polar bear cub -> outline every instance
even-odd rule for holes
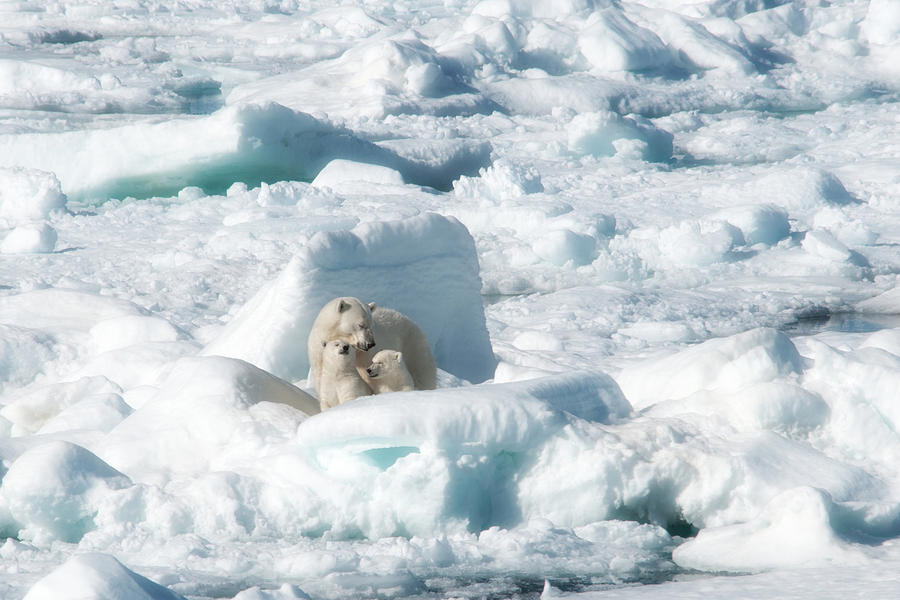
[[[382,349],[392,349],[402,353],[408,370],[413,380],[415,389],[422,390],[434,389],[436,385],[436,365],[426,336],[416,323],[398,311],[378,306],[373,303],[365,304],[355,297],[339,297],[330,301],[321,309],[313,324],[308,339],[308,352],[311,376],[320,395],[319,382],[322,375],[322,342],[341,339],[356,348],[357,367],[361,377],[366,377],[365,371],[375,353]]]
[[[347,342],[340,340],[333,340],[322,343],[322,369],[316,383],[320,406],[323,411],[361,396],[370,395],[372,392],[367,383],[360,377],[356,365],[356,355],[354,347]]]
[[[365,352],[358,353],[358,365],[362,374],[365,378],[365,370],[372,361],[372,357],[378,352],[384,349],[390,349],[400,352],[414,383],[414,390],[430,390],[436,388],[437,373],[436,364],[431,351],[429,343],[424,333],[418,325],[400,312],[371,303],[368,306],[373,318],[373,331],[376,345]]]
[[[339,297],[328,302],[320,311],[313,324],[308,337],[307,346],[311,374],[318,396],[322,396],[320,385],[323,374],[323,353],[328,342],[337,340],[349,343],[358,351],[365,352],[375,345],[373,332],[374,324],[370,308],[354,297]]]
[[[376,394],[403,391],[411,391],[415,388],[413,379],[407,367],[402,352],[386,349],[378,351],[372,358],[372,362],[366,369],[366,380],[372,390]]]

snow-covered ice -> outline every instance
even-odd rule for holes
[[[330,0],[128,0],[38,0],[0,3],[0,598],[295,600],[470,598],[891,598],[900,595],[900,115],[900,10],[896,0],[443,0],[341,3]],[[438,389],[364,397],[321,413],[308,377],[307,333],[322,304],[344,294],[403,311],[427,334],[438,368]]]

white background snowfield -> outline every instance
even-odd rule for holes
[[[236,0],[32,0],[0,3],[0,597],[12,600],[290,600],[489,598],[667,599],[900,597],[900,4],[895,0]],[[319,414],[310,406],[306,334],[321,305],[343,294],[406,312],[428,334],[439,368],[439,390],[368,397]]]

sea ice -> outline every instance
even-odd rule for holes
[[[374,598],[797,598],[896,597],[900,586],[900,442],[899,217],[900,14],[894,0],[614,0],[434,0],[340,4],[331,0],[134,0],[112,3],[34,0],[0,5],[0,597],[276,600]],[[426,331],[439,366],[438,389],[370,396],[319,414],[305,357],[308,326],[326,300],[345,294],[403,311]]]
[[[66,195],[62,192],[60,182],[53,173],[18,167],[0,169],[0,222],[5,222],[8,227],[27,224],[46,219],[53,212],[63,210],[67,200]]]
[[[681,566],[698,570],[721,572],[729,571],[752,572],[795,566],[812,566],[830,563],[847,564],[860,563],[863,559],[862,552],[837,536],[831,523],[837,508],[827,493],[811,488],[797,488],[784,492],[772,500],[757,518],[746,523],[704,530],[693,540],[687,542],[675,550],[672,558]]]
[[[46,223],[41,224],[19,225],[9,232],[0,244],[0,253],[7,254],[48,253],[52,252],[56,246],[58,237],[56,230]]]
[[[15,537],[41,542],[56,539],[77,543],[87,531],[93,529],[98,504],[107,493],[132,485],[129,479],[80,446],[62,441],[41,444],[25,452],[13,462],[4,476],[0,490],[0,514],[8,514],[10,520],[5,519],[2,528],[6,533],[16,529]]]
[[[114,600],[184,600],[184,597],[169,590],[132,571],[123,565],[111,555],[99,553],[89,553],[74,557],[37,582],[24,597],[28,600],[46,600],[68,598],[74,598]]]
[[[435,214],[426,214],[408,220],[361,225],[351,231],[323,232],[313,237],[305,250],[293,258],[279,277],[257,293],[214,340],[204,348],[203,355],[225,355],[246,360],[279,376],[294,381],[307,378],[309,367],[306,342],[308,332],[318,312],[330,299],[341,296],[352,296],[402,312],[419,325],[428,337],[438,367],[466,380],[480,382],[490,378],[494,366],[480,299],[480,279],[471,235],[458,221]]]
[[[618,114],[604,111],[593,113],[583,113],[575,116],[567,128],[569,150],[576,155],[610,156],[618,152],[614,142],[621,140],[636,140],[642,143],[640,155],[645,159],[652,161],[664,161],[670,158],[672,153],[672,135],[656,127],[641,117],[623,117]]]

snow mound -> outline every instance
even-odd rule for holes
[[[91,77],[86,78],[62,69],[47,66],[36,63],[3,59],[5,60],[0,60],[0,94],[4,95],[24,90],[34,93],[84,89],[95,89],[100,87],[99,81]]]
[[[580,52],[593,68],[602,71],[632,71],[664,68],[673,62],[672,54],[661,39],[653,32],[637,25],[627,18],[619,8],[610,7],[595,12],[590,15],[578,38],[578,48]]]
[[[854,202],[853,198],[836,175],[825,170],[805,167],[799,167],[784,170],[780,169],[760,178],[752,184],[752,192],[755,198],[762,197],[773,204],[786,208],[790,212],[814,209],[830,205],[842,205]]]
[[[62,191],[60,181],[54,174],[43,171],[18,167],[0,168],[0,223],[6,222],[7,227],[45,220],[51,213],[64,210],[67,199]]]
[[[748,245],[760,244],[773,245],[786,238],[790,233],[790,226],[787,213],[779,207],[768,204],[729,207],[716,213],[713,218],[722,220],[741,230],[744,243]]]
[[[10,514],[11,523],[3,523],[0,529],[17,532],[19,538],[39,541],[56,540],[75,543],[95,527],[94,518],[104,497],[112,491],[131,486],[131,482],[126,476],[114,469],[84,448],[67,442],[51,441],[37,446],[25,452],[14,461],[3,478],[0,487],[0,514]]]
[[[869,267],[868,261],[860,254],[850,249],[827,230],[814,230],[806,232],[801,245],[805,251],[819,259],[829,262],[838,263],[848,263],[860,267]]]
[[[895,400],[897,387],[900,383],[900,357],[878,346],[885,345],[892,347],[890,336],[873,336],[870,343],[855,350],[838,350],[814,339],[804,341],[803,354],[812,360],[812,365],[804,374],[804,386],[816,392],[829,404],[833,426],[829,432],[843,452],[850,456],[866,455],[868,464],[879,471],[893,474],[900,459],[900,451],[895,444],[897,430],[900,426],[900,409]]]
[[[236,86],[227,97],[227,105],[249,102],[274,101],[297,110],[326,113],[333,118],[355,118],[362,116],[381,119],[388,115],[408,113],[465,114],[490,111],[492,104],[471,88],[458,82],[453,71],[447,71],[447,61],[432,48],[415,37],[404,35],[388,39],[380,37],[353,47],[334,60],[321,62],[297,71],[285,73]],[[348,96],[354,98],[352,103],[347,102]]]
[[[568,150],[576,156],[611,156],[631,145],[622,145],[622,141],[637,145],[637,155],[647,161],[662,162],[671,158],[673,147],[673,135],[655,126],[647,120],[639,116],[625,117],[609,111],[577,114],[567,126]]]
[[[872,245],[878,240],[878,234],[872,230],[869,226],[860,220],[848,215],[844,207],[828,206],[821,209],[813,216],[812,224],[814,229],[823,229],[828,231],[839,241],[848,246],[861,246]]]
[[[546,438],[565,423],[562,411],[590,421],[608,423],[627,418],[631,413],[631,408],[614,381],[608,375],[596,373],[573,373],[520,382],[417,392],[415,398],[403,403],[400,394],[379,395],[363,397],[325,412],[297,429],[297,439],[303,446],[361,451],[371,448],[432,446],[459,451],[461,446],[477,447],[486,454],[494,454],[499,451],[522,452],[541,445]],[[409,402],[415,402],[415,417],[409,415]]]
[[[143,316],[144,311],[134,304],[123,300],[82,291],[54,288],[47,288],[14,295],[0,297],[0,322],[40,330],[70,330],[86,332],[101,321],[118,317]]]
[[[0,415],[12,423],[11,435],[17,436],[35,433],[62,412],[78,403],[88,401],[95,397],[104,398],[115,397],[122,393],[123,389],[103,376],[81,378],[74,381],[57,383],[33,388],[7,396],[6,404],[0,411]]]
[[[192,341],[178,341],[146,341],[96,354],[91,352],[91,344],[86,345],[86,351],[77,362],[64,368],[67,377],[73,379],[84,377],[102,376],[117,383],[126,391],[142,386],[155,384],[171,363],[182,357],[195,355],[199,346]]]
[[[497,203],[544,191],[539,173],[533,168],[528,168],[511,162],[507,160],[497,160],[489,167],[480,169],[477,177],[464,176],[453,182],[454,194],[460,197],[468,197],[489,200]]]
[[[152,342],[173,342],[186,336],[169,322],[159,317],[130,315],[101,320],[89,330],[96,353],[102,353],[141,343]]]
[[[888,314],[897,314],[900,310],[900,286],[898,286],[886,291],[871,298],[858,302],[855,306],[855,310],[861,312]]]
[[[220,357],[183,358],[174,364],[155,395],[112,430],[100,443],[97,452],[110,463],[137,480],[165,480],[173,473],[196,473],[216,469],[218,465],[240,462],[265,448],[266,443],[292,434],[297,424],[309,415],[319,412],[319,402],[301,390],[243,361]]]
[[[721,37],[711,32],[707,27],[714,27],[717,23],[683,16],[667,10],[659,10],[655,12],[648,10],[645,14],[646,18],[653,21],[654,32],[671,50],[676,65],[694,72],[717,69],[727,74],[748,75],[755,73],[756,68],[746,55],[744,45],[725,35]]]
[[[873,333],[869,336],[860,344],[860,348],[876,348],[884,350],[900,357],[900,329],[885,329]]]
[[[35,379],[56,356],[58,348],[54,337],[43,332],[32,329],[0,324],[0,390],[7,385],[13,386],[26,385]]]
[[[335,159],[328,163],[319,173],[311,183],[312,187],[325,188],[330,188],[335,191],[339,191],[359,189],[371,193],[373,187],[384,186],[403,186],[404,182],[401,174],[396,170],[381,166],[355,162],[342,159]]]
[[[130,570],[111,555],[100,553],[84,553],[73,557],[34,584],[25,596],[25,600],[185,600],[182,596]]]
[[[687,220],[665,228],[659,231],[657,242],[662,265],[705,266],[727,261],[730,254],[736,245],[743,242],[741,231],[728,223],[723,221],[705,220]],[[652,265],[655,257],[650,256],[650,261]]]
[[[900,6],[890,0],[870,0],[866,14],[860,28],[862,34],[870,43],[884,45],[896,44],[900,39]]]
[[[795,346],[785,334],[769,328],[760,328],[726,338],[713,339],[665,358],[624,369],[617,380],[626,396],[635,408],[640,409],[654,404],[662,400],[683,398],[701,390],[735,391],[751,383],[772,381],[777,378],[803,372],[802,360]]]
[[[562,266],[569,263],[575,266],[590,264],[596,256],[597,239],[593,236],[579,233],[564,228],[554,230],[546,233],[534,241],[532,247],[536,255],[557,266]]]
[[[491,377],[496,363],[487,333],[480,292],[481,284],[473,240],[466,228],[455,219],[429,213],[401,221],[363,223],[351,231],[320,232],[311,239],[309,245],[291,260],[280,276],[252,297],[218,336],[203,349],[202,354],[228,356],[245,360],[280,377],[294,381],[306,378],[309,367],[306,342],[311,326],[322,306],[334,297],[351,296],[402,312],[419,325],[427,336],[439,368],[471,382],[481,382]]]
[[[701,390],[681,399],[663,400],[646,409],[645,414],[654,417],[682,417],[686,414],[703,415],[727,424],[735,430],[744,432],[775,431],[791,435],[803,435],[827,424],[831,413],[829,406],[822,397],[793,383],[782,381],[770,381],[749,384],[731,392]]]
[[[631,231],[623,238],[616,239],[614,243],[618,249],[634,251],[650,268],[665,270],[684,267],[707,267],[714,264],[733,261],[735,257],[735,250],[746,243],[742,230],[722,218],[689,219],[661,228],[654,226],[639,228]]]
[[[181,360],[153,397],[94,447],[100,456],[138,482],[162,487],[183,506],[191,506],[189,519],[179,519],[178,532],[190,528],[197,534],[233,538],[273,531],[280,536],[319,536],[329,530],[338,539],[345,536],[434,535],[444,532],[480,531],[496,523],[516,524],[517,493],[514,474],[525,470],[547,440],[564,434],[571,423],[616,423],[628,418],[632,410],[611,378],[601,373],[566,374],[528,382],[364,397],[309,418],[278,401],[289,386],[239,361],[219,358]],[[156,528],[156,518],[173,512],[172,499],[152,497],[140,484],[129,490],[135,501],[148,502],[147,516],[130,512],[121,518]],[[128,499],[121,499],[103,514],[108,526],[115,526],[114,512]]]
[[[331,159],[340,158],[384,165],[405,173],[404,178],[413,183],[448,185],[459,173],[448,173],[446,164],[415,163],[375,144],[361,140],[350,132],[277,104],[229,106],[205,117],[172,120],[155,124],[138,124],[115,128],[44,134],[13,134],[0,137],[0,165],[17,165],[54,172],[72,200],[104,200],[108,198],[173,196],[185,187],[198,186],[210,193],[224,193],[232,183],[242,181],[250,185],[283,180],[311,181]]]
[[[56,230],[47,223],[20,225],[16,227],[5,237],[0,245],[0,253],[7,254],[26,254],[49,253],[55,249],[58,237]]]
[[[549,441],[566,434],[571,423],[586,423],[575,415],[608,423],[630,416],[630,407],[613,381],[603,374],[580,373],[557,376],[527,382],[389,394],[359,398],[307,420],[297,430],[296,441],[303,449],[302,464],[292,458],[290,464],[298,482],[324,481],[312,490],[317,501],[308,500],[309,509],[319,505],[319,516],[337,536],[360,529],[367,537],[382,537],[402,530],[414,535],[434,535],[438,532],[482,531],[493,525],[513,526],[524,511],[515,479],[530,471],[533,459]]]
[[[85,431],[93,431],[105,433],[112,429],[134,411],[119,394],[94,394],[65,409],[44,424],[37,433],[46,434]]]
[[[681,545],[673,553],[673,560],[682,568],[718,572],[756,572],[789,567],[807,567],[825,564],[844,564],[863,561],[863,554],[837,535],[832,525],[839,509],[828,493],[814,488],[800,487],[783,492],[766,505],[761,514],[749,522],[702,530],[696,538]]]

